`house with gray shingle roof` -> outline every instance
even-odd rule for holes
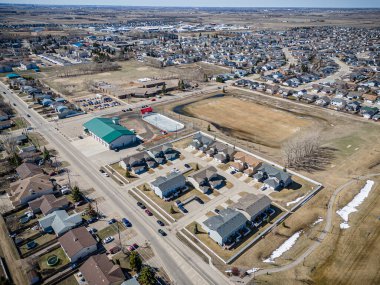
[[[127,157],[123,159],[119,162],[119,166],[125,170],[133,171],[136,174],[140,174],[146,171],[148,167],[153,168],[157,165],[156,161],[146,152],[140,152],[133,155]]]
[[[53,230],[57,236],[60,236],[71,229],[74,228],[82,223],[82,220],[81,213],[77,213],[70,215],[64,210],[58,210],[38,220],[39,223],[42,229],[47,232]]]
[[[256,174],[253,175],[253,178],[257,181],[263,182],[267,187],[272,189],[275,190],[280,190],[286,187],[292,183],[291,175],[287,172],[286,172],[266,163],[263,163],[257,170]]]
[[[246,228],[246,225],[248,221],[244,215],[238,211],[230,208],[225,209],[220,211],[218,215],[209,218],[202,223],[203,230],[206,230],[210,238],[211,238],[217,243],[222,246],[230,244],[234,242],[234,237],[240,235],[238,232]]]
[[[213,139],[206,136],[201,133],[194,134],[192,142],[190,143],[190,147],[197,150],[206,151],[214,141]]]
[[[173,172],[166,176],[161,176],[156,178],[154,181],[150,182],[150,186],[157,196],[158,196],[162,199],[171,199],[172,197],[177,195],[181,189],[183,189],[186,185],[186,180],[182,173],[177,173]]]
[[[240,211],[248,220],[253,221],[261,214],[265,212],[265,211],[269,209],[272,201],[271,200],[268,196],[261,194],[257,195],[250,193],[240,198],[235,204],[231,205],[231,208]]]
[[[197,171],[192,174],[188,177],[188,181],[197,189],[203,193],[207,192],[211,189],[217,189],[223,186],[225,181],[225,178],[217,173],[217,169],[213,166],[209,166],[209,167],[204,168]]]
[[[179,157],[179,152],[173,148],[172,144],[168,143],[167,144],[161,145],[153,148],[147,151],[147,152],[157,163],[162,164],[169,160],[174,160]]]

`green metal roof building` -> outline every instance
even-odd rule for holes
[[[111,149],[121,148],[132,144],[136,142],[136,137],[135,133],[120,125],[119,122],[119,118],[115,117],[113,118],[95,118],[83,124],[84,131],[89,134],[105,146]]]

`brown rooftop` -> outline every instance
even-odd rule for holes
[[[71,258],[80,251],[84,248],[90,247],[97,244],[96,240],[93,237],[88,231],[85,227],[80,227],[71,230],[66,233],[58,239],[62,247],[68,256],[70,258]]]
[[[80,271],[83,275],[88,284],[89,285],[110,285],[119,284],[126,279],[119,265],[115,265],[111,260],[109,260],[106,254],[99,254],[101,255],[96,255],[89,257],[85,263],[79,268]]]

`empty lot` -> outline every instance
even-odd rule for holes
[[[288,138],[308,128],[314,128],[324,124],[323,120],[303,114],[302,116],[287,111],[269,107],[265,105],[229,96],[221,97],[207,99],[184,105],[181,111],[183,114],[194,117],[210,122],[217,128],[226,134],[240,139],[247,140],[270,147],[277,148]]]

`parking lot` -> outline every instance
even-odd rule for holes
[[[75,99],[73,103],[77,103],[84,111],[90,112],[94,111],[101,110],[118,106],[122,105],[121,104],[120,102],[108,96],[100,94],[98,94],[94,97],[90,97]]]

